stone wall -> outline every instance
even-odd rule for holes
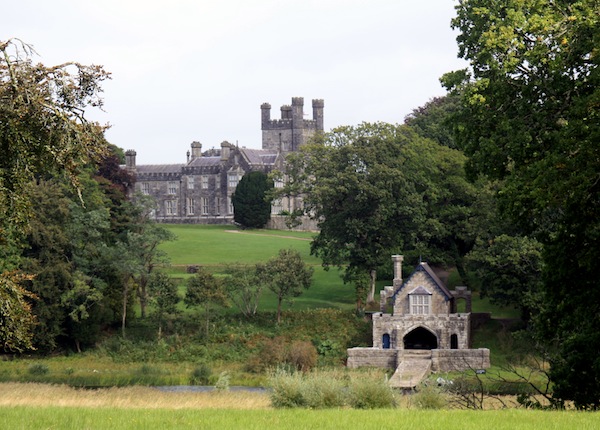
[[[366,348],[352,348],[347,350],[348,353],[347,368],[369,367],[386,368],[395,369],[397,365],[397,357],[398,351],[390,349]]]
[[[479,348],[481,349],[459,350],[448,350],[444,349],[432,350],[432,371],[439,372],[459,371],[473,369],[485,369],[490,367],[490,351],[486,348]]]

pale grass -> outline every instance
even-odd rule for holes
[[[114,408],[125,409],[129,408],[150,409],[271,409],[269,397],[267,393],[236,391],[185,392],[165,392],[154,388],[137,386],[107,388],[90,390],[70,387],[65,385],[56,385],[33,383],[0,383],[0,406],[59,407]]]

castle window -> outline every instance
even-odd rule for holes
[[[187,201],[187,214],[189,215],[193,215],[194,213],[194,199],[192,198],[188,198]]]
[[[227,198],[228,206],[228,212],[229,214],[233,214],[234,212],[234,207],[232,201],[230,197]]]
[[[215,213],[216,215],[220,215],[221,211],[221,198],[219,197],[216,198],[215,209]]]
[[[141,185],[142,194],[147,195],[151,194],[150,193],[150,184],[147,182],[143,182]]]
[[[209,213],[209,199],[205,197],[203,198],[202,199],[202,215],[208,215]]]
[[[280,179],[276,179],[274,182],[274,187],[277,188],[283,188],[284,186],[284,181]]]
[[[177,215],[177,201],[175,200],[166,200],[165,203],[166,215]]]
[[[409,300],[410,304],[410,313],[417,315],[425,315],[430,314],[431,298],[431,293],[421,285],[408,293]]]
[[[171,182],[168,182],[168,194],[173,195],[177,194],[177,182],[173,182],[175,181]]]
[[[237,172],[233,172],[228,174],[228,187],[231,188],[236,188],[239,181],[239,176]]]
[[[201,188],[204,189],[208,189],[209,187],[209,177],[205,175],[201,176]]]
[[[187,188],[191,190],[192,189],[194,189],[194,178],[193,176],[189,176],[187,179]]]

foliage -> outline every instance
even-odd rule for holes
[[[187,288],[184,300],[185,304],[189,307],[204,306],[206,319],[206,336],[208,336],[209,330],[209,322],[211,306],[228,306],[227,296],[224,290],[222,282],[204,268],[202,266],[195,275],[187,280],[186,284]]]
[[[256,315],[260,298],[263,290],[263,283],[259,271],[260,266],[249,266],[238,264],[228,265],[224,271],[228,277],[223,278],[223,283],[229,299],[235,304],[242,314],[249,318]]]
[[[443,97],[434,97],[423,106],[415,109],[405,117],[405,124],[411,127],[420,135],[424,137],[435,141],[441,145],[451,148],[457,149],[452,132],[452,128],[450,122],[452,116],[457,110],[459,106],[459,98],[455,95],[449,94]]]
[[[164,318],[169,314],[175,314],[177,311],[177,305],[180,300],[175,282],[170,276],[163,272],[153,272],[148,283],[148,287],[152,304],[154,305],[155,312],[159,327],[158,332],[159,332],[158,337],[161,337]]]
[[[503,180],[500,206],[525,235],[535,235],[544,247],[544,286],[542,299],[534,319],[539,334],[548,346],[557,345],[552,357],[550,374],[556,399],[573,401],[581,409],[596,409],[600,407],[600,358],[596,352],[600,343],[600,296],[597,287],[597,262],[600,258],[600,201],[598,189],[600,118],[600,78],[598,48],[600,41],[600,17],[597,0],[547,2],[530,0],[493,2],[473,0],[459,3],[453,27],[458,30],[459,55],[470,62],[470,73],[460,72],[446,75],[444,79],[446,85],[462,95],[460,112],[456,119],[457,143],[469,156],[468,166],[472,176],[482,173]]]
[[[291,301],[293,297],[297,297],[301,295],[304,289],[310,288],[313,270],[305,264],[300,254],[295,249],[280,249],[278,256],[271,259],[265,264],[257,269],[261,278],[268,288],[276,294],[278,302],[277,311],[277,323],[281,323],[281,306],[284,299]]]
[[[541,274],[543,265],[541,244],[534,239],[526,237],[517,237],[505,235],[500,235],[486,244],[480,243],[467,255],[468,267],[474,271],[481,283],[480,293],[482,297],[490,296],[493,303],[504,306],[514,306],[520,308],[523,320],[528,320],[529,309],[536,305],[534,302],[541,286]]]
[[[0,278],[0,338],[2,342],[2,350],[6,352],[15,351],[22,351],[26,349],[33,349],[32,340],[32,332],[35,322],[31,312],[31,307],[26,298],[35,298],[35,296],[23,288],[21,284],[25,281],[32,278],[17,272],[4,272]]]
[[[232,203],[234,207],[234,221],[245,227],[252,228],[260,228],[264,227],[270,217],[271,207],[270,200],[267,198],[268,192],[273,187],[273,183],[264,172],[257,171],[253,171],[244,175],[237,185],[236,189],[231,198]]]
[[[275,408],[305,408],[316,409],[349,407],[359,409],[392,408],[396,406],[396,401],[393,391],[382,378],[368,374],[355,374],[351,377],[344,373],[314,371],[308,373],[294,372],[290,373],[278,368],[269,378],[271,389],[271,402]]]
[[[417,409],[444,409],[449,404],[445,394],[441,388],[431,383],[427,384],[423,383],[417,388],[416,393],[411,395],[411,402]]]
[[[212,373],[211,369],[208,365],[204,363],[200,363],[195,367],[191,373],[190,377],[190,381],[189,381],[191,385],[205,385],[209,384]]]
[[[460,152],[419,136],[411,127],[379,123],[372,124],[364,123],[355,127],[340,127],[325,135],[322,141],[307,145],[297,154],[290,154],[286,160],[287,183],[279,192],[283,195],[301,195],[304,200],[306,213],[318,220],[319,232],[311,244],[311,252],[322,259],[324,265],[344,268],[344,281],[353,283],[366,274],[372,278],[367,301],[374,301],[376,271],[397,249],[417,261],[420,255],[425,255],[434,263],[460,262],[459,258],[469,250],[474,239],[467,235],[470,216],[470,207],[475,198],[475,189],[466,179],[463,171],[464,157]]]

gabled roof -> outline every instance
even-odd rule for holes
[[[245,148],[239,148],[241,154],[245,157],[249,164],[254,165],[274,165],[277,155],[277,153],[270,150],[255,149]]]
[[[423,262],[418,265],[410,276],[395,293],[394,296],[395,296],[408,284],[411,279],[416,273],[420,272],[424,272],[431,280],[437,289],[445,296],[445,301],[450,300],[453,296],[443,283],[427,263]],[[426,294],[430,292],[426,292]]]

